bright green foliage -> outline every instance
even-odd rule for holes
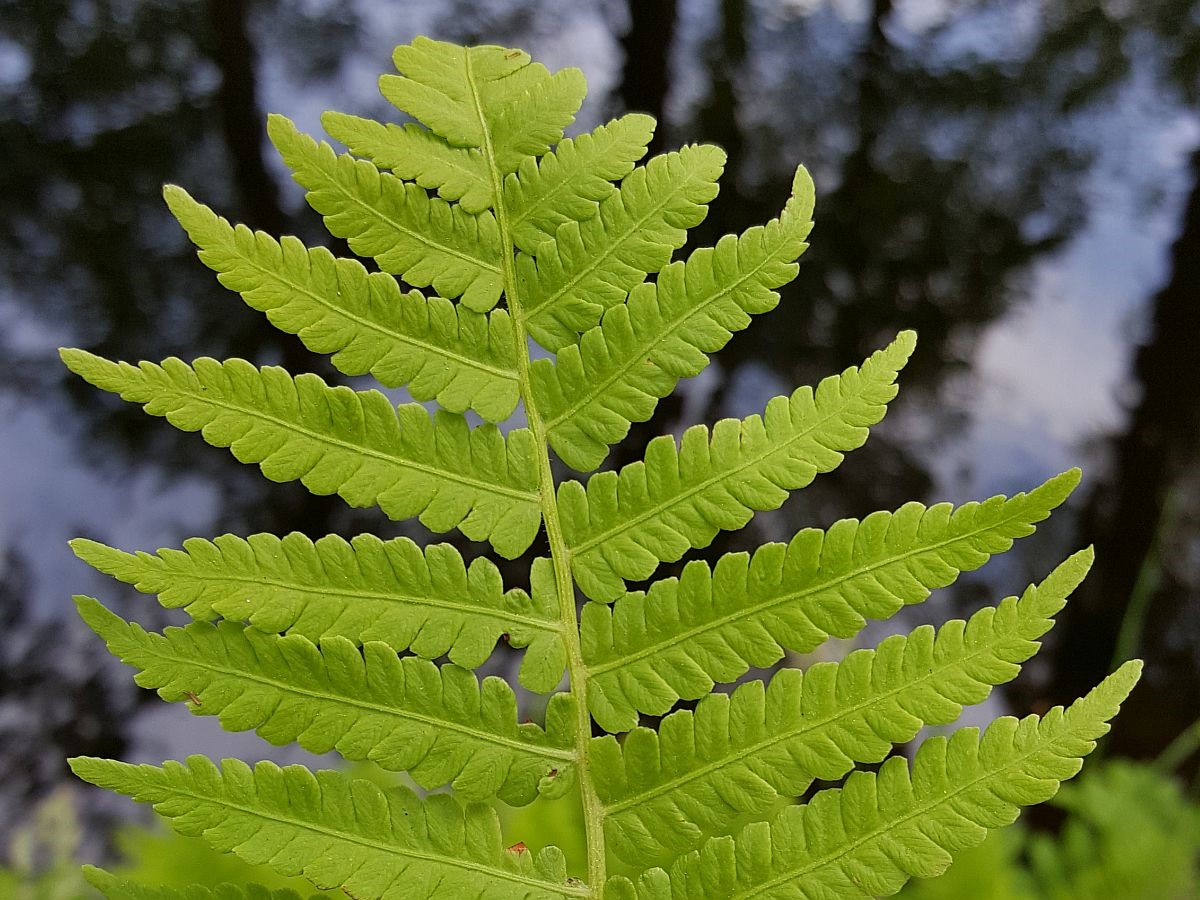
[[[559,683],[565,662],[552,586],[544,562],[535,566],[532,597],[521,589],[504,590],[499,569],[484,557],[466,566],[457,549],[440,543],[422,549],[406,537],[383,541],[369,535],[357,535],[348,542],[332,534],[313,542],[297,532],[281,538],[260,533],[245,539],[226,534],[210,542],[196,537],[185,542],[184,549],[132,554],[84,539],[71,541],[77,556],[97,569],[147,593],[157,594],[165,608],[183,608],[196,620],[244,620],[262,632],[301,635],[314,642],[336,635],[358,643],[380,640],[396,650],[409,650],[426,660],[445,656],[458,665],[473,669],[485,663],[502,634],[515,647],[527,647],[520,679],[531,691],[548,692]]]
[[[856,762],[875,763],[885,758],[895,744],[912,740],[923,725],[951,724],[965,706],[984,701],[993,687],[1011,680],[1038,648],[1036,640],[1052,627],[1051,619],[1086,573],[1092,557],[1086,550],[1064,563],[1039,586],[976,613],[969,621],[953,620],[937,631],[926,625],[907,636],[892,635],[873,650],[856,650],[839,663],[818,663],[804,672],[783,668],[767,685],[753,680],[731,694],[710,694],[692,711],[673,712],[654,730],[636,727],[620,746],[611,738],[595,739],[593,752],[598,791],[608,806],[607,829],[613,851],[635,861],[657,851],[666,861],[696,847],[708,836],[725,833],[745,813],[767,813],[778,798],[802,795],[816,778],[833,782],[847,774]]]
[[[827,531],[803,530],[788,544],[765,544],[754,553],[724,555],[713,569],[700,560],[686,565],[680,577],[656,581],[648,593],[627,593],[612,606],[593,602],[584,606],[581,618],[582,650],[589,668],[588,703],[593,716],[607,731],[626,731],[636,725],[638,711],[662,716],[680,699],[697,699],[709,693],[716,682],[733,682],[751,667],[769,667],[781,658],[784,650],[804,653],[814,650],[829,637],[852,638],[869,619],[887,619],[905,605],[924,601],[932,589],[951,584],[960,572],[979,568],[992,554],[1007,551],[1015,538],[1031,534],[1078,482],[1078,469],[1056,477],[1031,494],[972,503],[954,509],[947,503],[928,508],[912,502],[894,513],[876,512],[863,521],[842,520]]]
[[[464,417],[440,410],[433,418],[417,403],[394,407],[383,393],[328,386],[315,374],[290,375],[278,367],[257,368],[242,360],[197,359],[191,366],[171,357],[161,364],[116,364],[82,351],[64,351],[66,365],[94,385],[114,392],[185,431],[200,431],[211,445],[229,448],[241,462],[258,463],[265,476],[274,481],[300,480],[313,494],[338,494],[353,507],[377,505],[392,519],[416,517],[431,530],[442,532],[457,528],[472,539],[490,541],[498,553],[511,559],[529,547],[540,525],[534,444],[529,430],[518,429],[506,437],[491,425],[471,429]]]
[[[820,473],[831,471],[842,461],[844,451],[859,448],[867,436],[867,427],[882,419],[888,402],[896,395],[895,376],[914,347],[915,335],[905,331],[887,349],[878,351],[861,366],[823,380],[816,390],[800,387],[789,397],[772,398],[762,416],[721,420],[711,429],[696,425],[686,431],[678,445],[670,436],[655,438],[648,445],[644,461],[592,476],[585,487],[576,481],[565,482],[558,490],[565,540],[571,555],[572,573],[580,589],[592,600],[611,602],[623,595],[624,579],[643,579],[651,576],[660,562],[678,561],[689,549],[707,546],[719,531],[743,528],[757,511],[776,509],[787,499],[789,491],[807,486]]]
[[[481,803],[463,805],[445,794],[424,798],[399,786],[386,792],[372,783],[326,770],[312,772],[301,766],[280,767],[263,761],[252,768],[239,760],[227,759],[219,767],[205,757],[191,756],[186,763],[167,762],[162,768],[83,758],[72,760],[73,771],[86,780],[151,804],[183,834],[201,834],[218,849],[233,852],[251,864],[269,863],[284,875],[305,875],[319,888],[342,888],[352,896],[410,895],[538,900],[587,895],[583,889],[566,885],[565,863],[560,853],[548,849],[536,856],[504,849],[495,812]]]
[[[240,360],[117,364],[76,349],[62,353],[73,372],[282,480],[483,543],[510,559],[537,545],[526,589],[506,585],[497,565],[447,546],[396,539],[249,535],[187,540],[182,548],[132,553],[80,538],[72,546],[84,562],[192,616],[192,624],[152,634],[80,596],[79,613],[146,687],[237,730],[405,773],[429,796],[324,771],[194,758],[157,767],[74,759],[80,777],[151,804],[179,830],[250,862],[362,899],[853,897],[892,894],[912,875],[930,875],[1073,775],[1138,676],[1127,666],[1071,708],[924,743],[912,767],[892,751],[928,724],[946,725],[1016,674],[1092,562],[1089,550],[1072,556],[1039,585],[938,629],[924,626],[833,662],[784,669],[725,694],[713,689],[898,613],[1033,532],[1080,480],[1071,470],[1028,493],[954,506],[912,504],[701,563],[632,592],[627,582],[646,579],[834,469],[884,416],[916,337],[905,331],[859,366],[768,402],[763,413],[651,440],[641,462],[560,484],[550,454],[584,474],[736,332],[776,305],[812,229],[814,184],[801,167],[778,219],[671,261],[716,194],[725,153],[703,144],[641,162],[655,123],[635,113],[575,137],[563,137],[585,94],[578,70],[551,73],[520,51],[418,40],[399,48],[382,93],[414,122],[396,126],[329,112],[323,123],[351,152],[341,155],[273,116],[269,135],[331,230],[381,269],[231,224],[175,187],[166,200],[221,282],[349,376],[367,375],[439,406],[436,411]],[[572,879],[560,850],[502,835],[493,802],[524,805],[558,798],[582,810],[587,850]],[[540,723],[526,721],[512,685],[475,674],[501,641],[522,651],[520,684],[548,696]],[[156,891],[93,871],[88,876],[111,897],[272,898],[263,887]],[[847,781],[795,805],[816,779]],[[857,763],[882,763],[878,775],[852,771]],[[553,355],[531,359],[531,340]],[[520,403],[523,427],[506,427]]]
[[[553,242],[538,245],[536,258],[525,253],[517,255],[517,284],[527,303],[529,335],[553,352],[576,342],[579,335],[595,326],[605,310],[625,301],[628,292],[645,281],[646,274],[663,268],[686,239],[686,230],[703,220],[707,203],[714,198],[726,155],[718,148],[702,144],[651,159],[645,166],[634,169],[615,191],[599,204],[596,214],[582,223],[568,221],[556,230]]]
[[[166,887],[151,887],[119,877],[95,867],[88,866],[84,869],[87,880],[109,900],[301,900],[300,896],[290,889],[279,889],[271,890],[258,885],[239,885],[225,884],[213,888],[197,885],[180,888]]]
[[[1141,673],[1141,663],[1128,663],[1067,710],[1057,706],[1041,717],[999,718],[980,736],[976,728],[961,728],[948,739],[935,737],[922,744],[911,769],[902,757],[891,757],[877,773],[856,772],[842,788],[821,792],[809,804],[786,807],[769,821],[747,825],[736,838],[717,838],[673,864],[669,875],[659,868],[640,878],[636,888],[620,879],[610,892],[615,898],[690,898],[698,895],[731,898],[783,898],[796,896],[795,883],[803,884],[809,896],[868,898],[893,894],[911,877],[932,877],[946,868],[954,851],[979,843],[990,829],[1012,824],[1021,807],[1052,798],[1060,781],[1074,776]]]
[[[511,415],[519,398],[512,327],[503,309],[486,316],[437,297],[427,298],[415,290],[402,293],[395,279],[380,273],[369,273],[358,261],[335,258],[326,248],[307,248],[292,236],[276,239],[242,226],[234,227],[178,187],[168,186],[164,193],[169,206],[200,250],[200,258],[218,274],[223,285],[239,292],[250,306],[265,313],[276,328],[299,336],[312,351],[332,354],[332,363],[346,375],[370,374],[387,387],[406,386],[417,400],[436,399],[443,408],[460,413],[472,408],[489,421],[501,421]]]
[[[659,401],[673,390],[680,378],[697,375],[709,362],[706,354],[721,349],[734,333],[748,326],[751,315],[770,311],[779,301],[774,289],[794,279],[797,269],[793,261],[804,251],[813,209],[813,184],[803,167],[797,171],[792,196],[779,219],[751,228],[739,237],[726,236],[713,248],[700,248],[683,261],[669,264],[654,281],[637,284],[625,302],[609,308],[599,327],[586,331],[579,343],[561,347],[554,362],[536,359],[531,366],[534,399],[544,414],[550,444],[563,461],[582,472],[594,469],[605,459],[608,445],[623,439],[631,423],[649,419]]]
[[[329,637],[316,644],[297,634],[279,638],[223,620],[214,627],[202,622],[156,635],[120,619],[91,598],[77,597],[80,615],[118,657],[141,670],[136,682],[171,701],[190,699],[199,715],[217,715],[228,731],[254,730],[273,744],[297,743],[316,754],[336,750],[347,760],[372,760],[385,769],[408,772],[419,785],[430,788],[449,783],[466,799],[498,798],[513,804],[529,803],[536,795],[539,781],[553,772],[562,779],[573,757],[563,694],[547,716],[551,734],[534,724],[518,725],[515,694],[505,681],[491,676],[480,683],[469,670],[413,657],[400,658],[388,644],[368,641],[360,650],[345,638]]]
[[[1186,795],[1182,785],[1150,763],[1111,759],[1091,763],[1081,777],[1067,786],[1051,801],[1067,818],[1055,835],[1018,826],[990,834],[984,844],[959,856],[941,879],[911,882],[901,895],[908,900],[955,900],[967,896],[996,900],[1177,900],[1200,896],[1200,801]]]

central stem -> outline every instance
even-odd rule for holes
[[[520,394],[536,448],[541,509],[548,540],[562,625],[561,634],[567,656],[567,669],[575,716],[574,736],[577,779],[579,783],[584,817],[588,862],[588,887],[593,896],[600,897],[606,877],[606,856],[604,836],[604,809],[594,787],[589,759],[591,736],[591,720],[586,701],[587,671],[583,660],[573,581],[569,566],[569,552],[563,536],[556,496],[556,487],[550,462],[547,429],[534,400],[531,381],[528,333],[515,270],[515,252],[508,212],[504,203],[502,175],[497,167],[491,133],[471,71],[471,54],[467,52],[464,62],[483,136],[481,149],[487,162],[493,188],[494,210],[500,236],[502,270],[505,297],[512,322]]]

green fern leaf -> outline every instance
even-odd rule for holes
[[[519,250],[535,255],[543,243],[554,238],[558,226],[569,221],[583,222],[597,214],[597,204],[617,191],[612,182],[625,178],[645,153],[655,127],[653,117],[631,113],[598,127],[588,134],[562,140],[554,150],[537,159],[527,158],[516,173],[505,179],[504,198],[511,215],[510,224],[513,242]]]
[[[193,713],[217,716],[228,731],[254,730],[274,745],[294,742],[316,754],[337,750],[347,760],[372,760],[387,770],[408,772],[420,787],[435,788],[449,783],[466,800],[498,798],[515,806],[532,802],[542,778],[566,777],[573,761],[567,713],[555,709],[548,717],[551,733],[533,724],[518,725],[516,697],[507,682],[491,676],[481,683],[467,670],[450,664],[440,668],[428,660],[400,657],[386,644],[368,641],[360,650],[350,641],[337,637],[322,639],[319,646],[299,635],[279,637],[225,621],[215,625],[200,623],[155,634],[124,621],[90,597],[75,598],[81,616],[120,660],[141,670],[136,682],[173,702],[189,699]],[[556,707],[568,700],[562,693]]]
[[[416,516],[434,532],[458,528],[472,540],[489,540],[500,555],[513,558],[529,547],[540,525],[534,450],[528,430],[518,429],[505,438],[491,424],[470,430],[462,417],[439,411],[434,419],[415,403],[395,408],[381,392],[331,388],[315,375],[303,374],[294,379],[276,366],[259,369],[240,359],[223,362],[202,358],[190,366],[172,357],[159,365],[114,363],[82,351],[68,350],[61,354],[68,367],[92,384],[143,406],[184,431],[200,431],[211,445],[228,447],[241,462],[258,463],[264,474],[273,481],[299,480],[315,494],[339,494],[352,506],[377,505],[395,520]]]
[[[303,875],[323,890],[341,889],[351,896],[402,896],[432,900],[543,900],[587,896],[586,888],[568,883],[562,853],[549,849],[537,854],[505,851],[495,811],[481,804],[462,805],[446,794],[422,798],[402,787],[387,789],[331,771],[312,772],[302,767],[259,762],[252,769],[240,760],[225,759],[220,768],[204,757],[191,756],[185,764],[168,760],[162,768],[81,757],[69,761],[74,772],[82,779],[152,805],[182,834],[202,837],[216,849],[233,853],[252,864],[267,864],[282,875]]]
[[[653,439],[647,448],[645,461],[593,476],[585,487],[571,480],[557,490],[565,541],[570,550],[572,574],[585,594],[593,600],[612,602],[624,593],[624,579],[646,579],[660,563],[678,560],[690,548],[707,546],[719,531],[742,528],[756,512],[780,507],[790,491],[807,486],[819,473],[831,471],[842,461],[844,451],[855,449],[866,440],[867,427],[881,421],[887,404],[896,394],[895,378],[914,347],[915,335],[905,331],[888,347],[872,355],[863,365],[823,380],[815,391],[806,387],[768,402],[764,416],[717,422],[710,440],[708,429],[698,425],[686,431],[679,446],[668,436]]]
[[[308,203],[323,216],[330,233],[346,239],[356,254],[375,258],[382,270],[398,275],[415,287],[433,286],[444,298],[460,298],[467,307],[478,312],[488,312],[500,298],[502,287],[499,233],[491,212],[472,215],[461,206],[430,197],[422,187],[381,172],[370,163],[347,155],[337,156],[329,146],[300,133],[288,119],[275,115],[269,119],[268,134],[298,182],[307,189]]]
[[[801,796],[815,779],[837,781],[857,763],[879,763],[894,745],[912,740],[923,726],[952,724],[966,706],[984,701],[992,687],[1010,681],[1039,647],[1037,640],[1052,627],[1052,619],[1085,576],[1092,562],[1092,552],[1083,551],[1062,564],[1040,585],[976,613],[969,621],[952,620],[936,631],[926,624],[907,636],[889,636],[874,650],[857,650],[838,663],[819,663],[803,671],[783,668],[765,687],[759,680],[742,685],[732,695],[710,694],[692,711],[675,712],[662,721],[658,731],[637,727],[620,746],[613,738],[594,739],[591,752],[599,794],[606,807],[606,835],[614,852],[637,866],[661,865],[695,848],[708,836],[727,834],[745,815],[767,815],[780,797]]]
[[[910,771],[902,756],[889,759],[878,773],[855,772],[841,789],[820,792],[809,805],[786,807],[770,821],[750,824],[735,837],[716,837],[672,866],[669,879],[660,868],[640,878],[637,886],[615,878],[605,896],[618,898],[768,900],[807,896],[865,898],[894,895],[911,877],[932,877],[944,871],[956,851],[979,844],[990,829],[1012,824],[1022,807],[1045,801],[1055,794],[1061,782],[1074,776],[1141,675],[1140,662],[1127,663],[1066,711],[1057,706],[1042,717],[999,718],[980,737],[977,728],[961,728],[948,739],[937,737],[927,740],[919,749]]]
[[[519,398],[512,325],[503,309],[485,316],[437,297],[427,298],[415,290],[402,294],[394,278],[384,273],[368,273],[358,261],[336,258],[324,248],[309,249],[292,236],[277,240],[242,226],[234,227],[179,188],[170,185],[163,191],[170,208],[200,250],[200,259],[217,273],[223,285],[240,293],[251,308],[264,312],[275,327],[298,336],[311,351],[334,354],[331,362],[346,375],[372,374],[387,387],[406,386],[416,400],[436,399],[445,409],[460,413],[473,408],[487,421],[500,422],[511,414]]]
[[[951,584],[960,572],[974,570],[1024,536],[1066,499],[1078,482],[1079,470],[1070,470],[1028,493],[959,506],[907,504],[895,513],[877,512],[862,521],[840,520],[828,532],[806,528],[788,544],[767,544],[751,555],[739,553],[722,556],[714,570],[701,560],[687,564],[680,577],[655,582],[647,593],[629,593],[612,605],[587,603],[581,615],[582,649],[589,672],[588,704],[597,722],[610,732],[624,731],[636,725],[638,711],[662,716],[677,700],[702,698],[717,682],[734,682],[751,668],[776,664],[785,651],[812,652],[829,637],[851,638],[871,619],[887,619],[905,605],[923,602],[931,590]]]
[[[433,133],[411,122],[401,126],[331,111],[322,114],[322,125],[331,136],[346,146],[352,154],[371,160],[377,167],[388,170],[401,179],[414,181],[423,188],[437,191],[439,197],[447,201],[459,201],[466,212],[477,214],[493,207],[494,201],[490,172],[481,152],[477,148],[452,146]]]
[[[585,333],[579,343],[561,348],[555,362],[535,360],[531,372],[534,395],[544,416],[550,444],[563,461],[581,472],[598,468],[612,444],[626,436],[631,422],[648,421],[660,399],[670,394],[681,378],[697,375],[708,364],[707,354],[722,349],[734,332],[748,326],[751,315],[772,310],[779,300],[775,289],[794,279],[798,267],[793,263],[808,245],[803,241],[812,227],[813,184],[803,167],[797,171],[792,196],[779,219],[750,229],[738,237],[726,236],[715,247],[697,250],[684,262],[670,263],[654,281],[635,286],[626,303],[609,308],[599,326]]]
[[[647,165],[635,168],[600,206],[596,215],[582,222],[567,221],[556,230],[553,242],[544,242],[535,257],[523,253],[516,256],[516,280],[528,319],[525,324],[531,336],[546,348],[554,352],[578,341],[578,335],[596,325],[605,310],[623,302],[631,289],[667,264],[673,251],[684,244],[687,230],[702,221],[717,191],[716,182],[725,164],[725,152],[712,145],[697,145],[651,159]]]
[[[472,670],[485,663],[502,634],[512,646],[527,648],[520,679],[532,691],[547,692],[559,682],[565,663],[553,590],[504,590],[499,569],[485,557],[473,560],[468,568],[458,550],[447,544],[434,544],[422,549],[406,537],[383,541],[371,535],[359,534],[348,542],[334,535],[313,542],[298,532],[280,538],[262,533],[245,539],[227,534],[210,541],[192,537],[178,550],[131,554],[84,538],[70,542],[78,558],[144,593],[156,594],[165,608],[183,608],[195,619],[206,621],[219,617],[245,622],[264,632],[302,635],[313,642],[337,635],[358,644],[376,640],[431,660],[445,655],[456,664]],[[553,576],[539,573],[533,580],[538,589]]]
[[[86,880],[109,900],[300,900],[300,896],[291,889],[268,889],[259,885],[242,885],[224,884],[213,887],[194,885],[180,887],[143,885],[114,875],[104,870],[91,866],[84,866],[83,870]]]
[[[400,75],[383,75],[380,80],[380,93],[399,109],[417,119],[452,146],[481,148],[502,175],[515,171],[527,157],[540,156],[561,139],[564,128],[572,122],[587,90],[581,71],[572,67],[552,74],[522,51],[495,46],[463,47],[419,37],[410,44],[397,47],[392,58]]]
[[[416,122],[394,125],[328,112],[323,125],[351,151],[341,155],[274,116],[268,133],[330,231],[383,270],[228,222],[175,187],[165,198],[221,282],[350,376],[368,375],[438,407],[435,411],[239,360],[125,364],[69,349],[62,356],[72,371],[283,480],[482,542],[515,559],[545,531],[526,589],[506,588],[495,563],[403,539],[226,535],[148,554],[73,541],[80,558],[196,620],[153,634],[80,597],[79,612],[117,655],[140,670],[135,681],[238,730],[406,773],[422,788],[454,790],[425,797],[328,772],[197,758],[159,768],[80,758],[71,763],[81,777],[153,805],[185,834],[202,835],[216,848],[362,900],[565,900],[702,900],[865,897],[895,893],[909,876],[937,874],[952,855],[1071,777],[1139,675],[1134,663],[1068,709],[925,742],[910,771],[900,758],[863,773],[928,724],[948,724],[1019,671],[1088,567],[1090,550],[1070,558],[1042,583],[969,618],[886,638],[878,647],[720,692],[717,686],[895,614],[1032,533],[1079,481],[1073,470],[1026,494],[954,506],[909,504],[706,563],[694,561],[641,592],[626,588],[786,499],[840,462],[884,416],[916,337],[907,331],[860,366],[768,402],[764,413],[649,441],[643,461],[560,485],[550,452],[585,474],[736,332],[776,305],[812,228],[813,184],[802,166],[779,218],[671,261],[716,194],[725,152],[700,144],[643,161],[655,122],[636,113],[567,139],[585,89],[578,69],[551,72],[518,49],[457,46],[420,37],[395,51],[396,74],[381,78],[381,93]],[[568,877],[563,853],[503,841],[493,803],[549,800],[579,791],[565,813],[532,804],[514,823],[531,843],[578,810],[586,859],[587,885]],[[539,724],[518,721],[515,687],[474,674],[501,642],[524,649],[518,682],[547,698]],[[125,899],[287,900],[258,888],[145,889],[95,871],[91,881]],[[846,782],[792,806],[820,778]],[[519,405],[527,427],[500,431]],[[656,728],[638,726],[641,713],[663,717]]]

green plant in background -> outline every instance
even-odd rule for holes
[[[964,853],[941,878],[928,882],[915,882],[902,893],[909,900],[954,900],[966,896],[995,900],[1183,900],[1200,896],[1200,806],[1188,801],[1176,781],[1148,764],[1114,760],[1095,765],[1077,783],[1067,786],[1052,802],[1068,814],[1059,835],[1032,833],[1019,826],[989,835],[983,844]]]
[[[1074,774],[1139,676],[1140,664],[1127,664],[1072,707],[925,741],[912,763],[889,752],[928,724],[946,724],[1016,674],[1092,562],[1088,550],[1072,556],[1039,584],[963,621],[886,638],[877,648],[721,692],[713,688],[886,618],[1033,532],[1079,481],[1072,470],[1027,493],[958,506],[910,504],[707,563],[694,561],[642,591],[627,588],[785,499],[840,462],[883,416],[915,337],[906,331],[860,366],[768,402],[763,413],[650,441],[643,461],[578,480],[556,479],[551,454],[583,474],[602,467],[609,449],[752,317],[773,308],[811,229],[813,184],[801,167],[779,218],[671,262],[715,194],[725,155],[716,146],[690,146],[640,164],[654,121],[629,114],[576,139],[562,138],[586,91],[577,69],[550,72],[516,49],[455,46],[420,38],[394,52],[398,73],[380,80],[385,97],[421,124],[389,125],[329,112],[324,127],[352,152],[341,156],[273,116],[269,135],[330,230],[383,271],[229,223],[173,186],[165,193],[172,210],[223,283],[340,369],[436,402],[437,411],[239,360],[118,364],[75,349],[62,354],[72,371],[283,480],[443,532],[455,529],[506,558],[522,556],[544,532],[526,589],[505,585],[495,563],[403,539],[224,536],[149,555],[75,541],[81,559],[193,616],[194,624],[151,634],[82,596],[79,613],[146,686],[234,729],[407,773],[428,795],[332,772],[195,757],[157,767],[86,758],[71,760],[81,778],[151,804],[179,830],[222,850],[357,898],[750,898],[891,895],[913,876],[930,876]],[[493,801],[517,806],[568,795],[579,798],[587,848],[578,880],[554,846],[530,852],[519,833],[502,835]],[[520,685],[549,697],[543,724],[520,723],[513,686],[474,674],[501,637],[524,651]],[[92,869],[92,881],[113,897],[192,895],[139,888]],[[842,780],[804,804],[786,803],[818,780]],[[256,889],[230,888],[225,897],[263,897]],[[524,421],[502,431],[520,404]]]
[[[27,822],[13,829],[8,848],[8,866],[0,866],[0,896],[14,900],[77,900],[86,889],[77,861],[82,835],[70,789],[59,788],[43,799],[34,808]]]

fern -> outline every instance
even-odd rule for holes
[[[584,96],[579,71],[550,72],[516,49],[455,46],[421,38],[396,50],[397,74],[382,78],[383,95],[416,121],[398,126],[327,112],[324,126],[351,151],[343,155],[272,116],[269,135],[331,231],[381,269],[231,224],[175,186],[166,201],[221,282],[347,375],[367,375],[439,406],[437,411],[239,360],[121,364],[69,349],[62,358],[75,373],[282,480],[480,542],[513,559],[546,537],[525,589],[505,586],[498,567],[483,556],[467,563],[452,546],[397,539],[249,535],[187,540],[182,548],[132,553],[80,538],[72,546],[84,562],[192,616],[192,624],[153,634],[81,596],[79,613],[146,687],[237,730],[405,773],[429,795],[300,767],[193,758],[156,767],[85,758],[71,761],[80,777],[152,805],[180,831],[276,871],[360,898],[760,898],[891,895],[911,876],[930,876],[1074,774],[1139,676],[1132,662],[1070,708],[926,741],[911,766],[892,750],[928,724],[946,725],[1018,673],[1091,563],[1090,550],[1075,554],[1039,584],[970,618],[887,638],[876,648],[720,691],[716,688],[897,613],[1030,534],[1079,482],[1072,470],[1027,493],[958,506],[909,504],[707,563],[696,561],[638,591],[628,587],[767,511],[839,464],[883,417],[916,338],[906,331],[859,366],[769,402],[760,414],[649,441],[643,460],[579,480],[556,481],[550,453],[584,474],[753,317],[773,309],[812,228],[813,184],[802,167],[777,219],[671,261],[715,195],[724,153],[702,144],[642,162],[654,123],[632,114],[571,139],[563,136]],[[572,793],[580,799],[587,836],[586,879],[571,879],[561,851],[528,852],[518,835],[502,836],[493,801],[519,805]],[[475,673],[502,640],[523,651],[519,683],[548,697],[542,723],[522,722],[512,686]],[[153,889],[89,869],[88,878],[110,898],[276,898],[264,887]],[[846,780],[798,805],[814,781]],[[526,424],[500,431],[520,403]],[[530,338],[553,355],[532,360]]]

